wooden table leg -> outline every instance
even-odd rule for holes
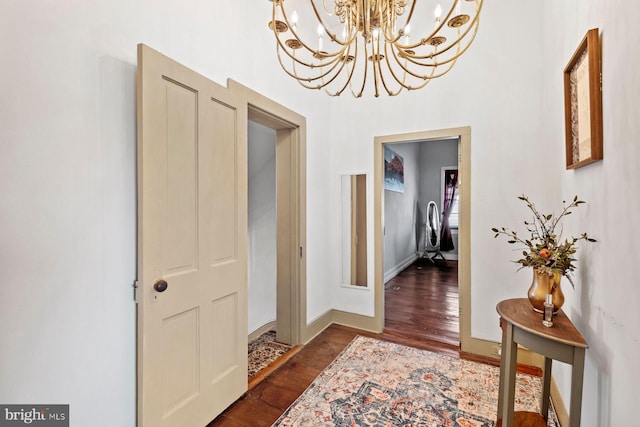
[[[574,350],[574,358],[572,372],[571,387],[570,408],[569,412],[570,416],[569,427],[579,427],[581,419],[581,411],[583,380],[584,369],[585,349],[576,347]]]
[[[541,404],[540,406],[542,415],[547,422],[548,418],[550,389],[552,367],[552,363],[553,359],[546,357],[544,359],[544,366],[542,387],[542,391]]]
[[[500,372],[498,393],[499,391],[498,401],[497,416],[497,420],[502,420],[502,411],[505,379],[506,355],[505,349],[507,345],[507,338],[506,323],[501,319],[502,338],[501,351]]]
[[[498,417],[502,419],[502,427],[513,427],[514,407],[515,384],[517,355],[517,344],[513,341],[514,331],[514,327],[511,323],[507,322],[506,329],[506,341],[502,349],[504,361],[504,366],[501,366],[501,373],[504,373],[504,381],[501,379],[502,386],[499,397],[501,402],[501,415]]]

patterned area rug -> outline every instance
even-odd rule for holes
[[[440,426],[481,427],[494,427],[496,418],[499,377],[499,368],[479,363],[444,356],[430,352],[375,339],[358,336],[345,349],[316,379],[272,426],[335,426],[340,427],[363,426],[415,426],[433,427]],[[541,379],[530,375],[517,374],[515,411],[538,411],[541,391]],[[551,408],[548,426],[559,427],[555,414]]]
[[[276,331],[270,331],[261,335],[257,338],[249,342],[248,349],[248,378],[252,377],[268,366],[292,348],[291,346],[281,343],[275,341],[276,337]]]

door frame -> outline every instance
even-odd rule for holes
[[[475,341],[471,336],[471,268],[470,249],[471,175],[471,127],[459,127],[455,128],[379,136],[374,137],[374,287],[375,291],[374,314],[374,322],[376,330],[383,331],[385,323],[384,290],[384,208],[384,144],[420,142],[453,138],[458,138],[458,154],[460,207],[459,218],[459,270],[458,274],[459,290],[459,329],[461,351],[474,352],[478,351]]]
[[[226,85],[234,93],[240,96],[246,101],[248,110],[248,119],[276,130],[277,228],[277,312],[276,329],[279,341],[294,345],[302,344],[306,335],[306,153],[306,118],[245,86],[229,78]]]

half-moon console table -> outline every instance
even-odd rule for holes
[[[498,410],[497,418],[503,427],[514,427],[514,402],[517,350],[518,344],[544,356],[543,385],[541,407],[542,416],[547,420],[548,411],[552,361],[557,360],[572,365],[571,394],[569,417],[569,427],[578,427],[580,424],[585,350],[589,345],[560,308],[553,319],[553,326],[548,328],[542,325],[542,315],[533,311],[531,304],[526,298],[505,300],[497,304],[497,311],[500,316],[502,332],[502,349],[500,371]]]

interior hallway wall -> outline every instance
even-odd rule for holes
[[[599,241],[594,244],[580,244],[574,290],[563,278],[563,289],[566,300],[563,309],[581,332],[589,344],[586,354],[582,414],[582,426],[628,426],[637,424],[637,390],[640,374],[637,356],[640,352],[640,311],[637,306],[640,296],[636,263],[640,256],[640,234],[635,217],[640,208],[640,170],[638,166],[640,155],[638,140],[640,134],[640,74],[636,71],[640,66],[640,50],[632,47],[640,45],[640,4],[633,0],[622,0],[615,3],[596,1],[567,0],[561,2],[545,0],[542,31],[543,61],[547,70],[543,83],[544,132],[540,147],[545,153],[545,173],[538,174],[546,187],[546,197],[542,203],[547,211],[559,211],[562,201],[577,195],[587,202],[564,221],[564,232],[566,236],[587,232]],[[564,104],[562,72],[587,31],[592,28],[599,28],[602,46],[602,97],[604,141],[604,160],[573,170],[565,170]],[[559,364],[554,372],[565,401],[569,401],[571,375],[567,366]]]
[[[339,175],[353,171],[364,172],[372,177],[375,167],[373,153],[374,137],[381,135],[393,135],[470,126],[470,179],[471,221],[470,225],[471,289],[471,336],[491,341],[500,341],[500,330],[496,325],[495,303],[503,299],[522,296],[532,280],[523,274],[516,276],[510,259],[514,256],[511,248],[494,240],[491,228],[502,224],[519,223],[522,219],[516,203],[512,206],[506,202],[524,193],[538,199],[543,191],[543,184],[537,175],[544,153],[540,146],[543,124],[541,87],[543,75],[549,72],[540,60],[542,47],[540,42],[542,7],[538,2],[485,2],[482,11],[480,29],[473,44],[446,76],[432,81],[422,90],[401,93],[398,97],[331,98],[330,122],[334,123],[325,142],[330,145],[330,182],[337,183],[330,187],[330,206],[340,206]],[[339,286],[340,276],[337,268],[331,277],[334,308],[364,315],[374,315],[374,292],[366,292]],[[369,212],[373,212],[373,185],[370,179],[368,203]],[[340,239],[337,233],[330,243],[334,253],[339,250]],[[339,225],[339,210],[331,209],[332,224]],[[374,236],[374,225],[371,217],[368,236]],[[374,266],[371,262],[369,276],[374,277]],[[368,253],[374,253],[372,238]]]
[[[4,58],[3,78],[5,82],[0,117],[0,180],[2,187],[0,202],[0,336],[4,337],[0,363],[0,402],[70,402],[74,426],[135,426],[135,309],[132,288],[136,275],[135,89],[136,43],[143,42],[223,85],[230,77],[307,117],[307,320],[313,320],[332,308],[372,316],[374,292],[340,287],[339,259],[340,175],[355,172],[368,174],[368,212],[373,213],[373,142],[375,136],[462,126],[471,126],[471,182],[472,336],[493,341],[501,339],[494,304],[503,299],[522,296],[531,280],[524,270],[515,274],[511,247],[493,239],[490,227],[520,223],[524,214],[516,198],[522,192],[552,207],[575,192],[591,203],[568,224],[567,231],[588,229],[602,242],[580,253],[580,283],[576,291],[566,292],[568,312],[589,339],[583,425],[633,425],[635,381],[640,377],[634,358],[639,352],[640,311],[630,306],[640,298],[632,260],[639,258],[638,235],[632,213],[640,210],[637,199],[627,195],[639,193],[639,104],[638,50],[639,4],[632,0],[622,0],[615,5],[597,0],[485,2],[477,38],[450,73],[422,89],[395,97],[330,98],[320,91],[304,90],[283,73],[275,59],[273,39],[265,25],[271,15],[271,2],[247,0],[229,2],[125,0],[97,2],[21,0],[4,4],[0,43]],[[571,173],[563,171],[562,70],[586,30],[597,25],[603,30],[605,161]],[[566,374],[557,369],[560,386],[566,389]],[[373,215],[369,215],[369,236],[373,235]],[[373,254],[373,239],[369,239],[368,253]],[[238,45],[251,54],[238,55]]]
[[[248,170],[249,176],[248,187],[248,333],[250,334],[265,325],[276,320],[277,315],[276,290],[277,270],[277,234],[276,183],[276,136],[274,130],[254,122],[249,122],[248,138],[249,142],[248,155]]]
[[[404,192],[399,192],[388,190],[384,190],[384,210],[385,214],[384,229],[384,263],[385,281],[394,277],[417,258],[417,244],[415,230],[418,197],[419,169],[418,164],[419,143],[403,143],[401,144],[388,144],[387,147],[404,159]]]
[[[51,2],[24,0],[3,3],[0,47],[3,53],[2,79],[6,82],[0,106],[0,242],[0,334],[3,342],[0,354],[0,403],[69,403],[72,426],[127,427],[136,426],[136,307],[133,297],[133,284],[136,278],[136,45],[142,42],[224,86],[231,77],[310,119],[307,126],[308,157],[327,165],[329,150],[323,142],[331,125],[327,123],[327,98],[321,93],[301,90],[282,72],[275,58],[273,41],[266,24],[271,15],[271,3],[240,0],[229,2],[146,0],[80,1],[68,0]],[[308,267],[308,316],[315,316],[331,308],[331,294],[325,290],[330,253],[325,241],[327,228],[327,169],[311,165],[307,169],[308,222],[307,255],[313,261]],[[251,54],[237,54],[240,46]]]

